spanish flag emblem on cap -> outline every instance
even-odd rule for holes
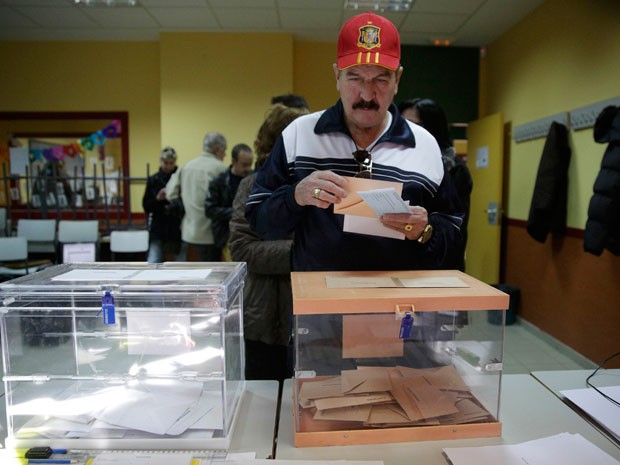
[[[340,32],[338,42],[337,67],[341,69],[359,65],[375,65],[384,67],[394,71],[400,66],[400,38],[396,28],[388,19],[372,13],[365,13],[353,17],[345,23]]]

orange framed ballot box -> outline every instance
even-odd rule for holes
[[[509,308],[509,295],[460,271],[292,272],[295,345],[295,374],[293,379],[295,447],[405,442],[423,440],[501,436],[499,417],[505,311]]]

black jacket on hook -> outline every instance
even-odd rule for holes
[[[568,170],[571,154],[571,150],[568,143],[568,131],[566,126],[557,122],[553,122],[549,129],[538,170],[528,218],[527,231],[537,241],[544,243],[549,232],[555,235],[564,235],[566,230],[568,179]]]
[[[620,107],[608,106],[597,117],[594,128],[594,140],[599,143],[609,143],[603,156],[601,167],[593,187],[594,193],[590,201],[584,237],[584,251],[600,256],[605,248],[615,255],[620,255]]]

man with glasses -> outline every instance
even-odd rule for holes
[[[255,186],[247,202],[246,214],[254,230],[264,239],[279,239],[295,232],[292,268],[297,271],[336,270],[377,270],[454,268],[458,258],[462,213],[457,196],[443,168],[439,147],[431,134],[401,117],[393,103],[403,71],[400,65],[400,39],[395,26],[385,18],[372,13],[364,13],[351,18],[341,29],[338,41],[337,60],[334,69],[340,99],[333,107],[298,118],[283,132],[266,163],[257,174]],[[410,203],[410,213],[385,214],[379,219],[383,225],[404,234],[404,240],[343,231],[343,215],[334,214],[332,207],[346,197],[347,176],[403,183],[402,198]]]

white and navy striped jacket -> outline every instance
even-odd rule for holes
[[[340,270],[390,270],[445,269],[455,268],[460,249],[460,226],[463,216],[458,197],[449,179],[444,173],[440,150],[433,136],[424,129],[402,118],[393,103],[390,108],[392,119],[390,126],[371,149],[372,159],[372,179],[403,182],[402,197],[413,205],[423,206],[429,212],[429,221],[433,227],[433,234],[428,243],[343,232],[343,215],[333,213],[333,207],[323,209],[313,206],[299,206],[294,200],[295,185],[315,170],[330,170],[342,176],[354,176],[360,167],[353,157],[356,146],[344,124],[342,102],[338,101],[336,105],[326,110],[297,118],[283,132],[265,163],[258,172],[255,185],[246,205],[246,215],[253,229],[264,239],[272,240],[288,237],[293,231],[295,235],[292,258],[292,269],[296,271]]]

